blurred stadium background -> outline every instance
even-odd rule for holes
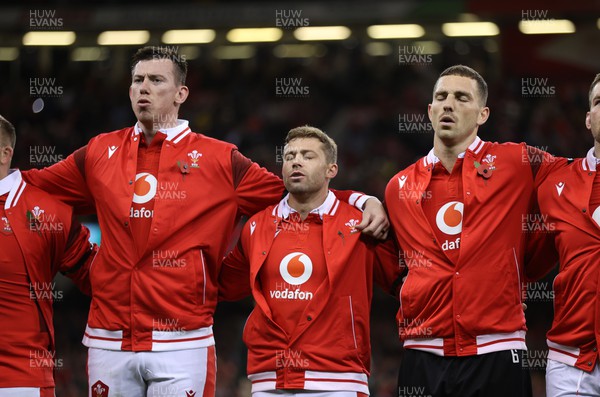
[[[381,197],[389,177],[427,153],[433,142],[426,111],[437,74],[450,65],[460,63],[476,68],[489,83],[491,118],[479,131],[484,140],[526,142],[556,155],[583,157],[593,141],[584,124],[589,85],[600,68],[600,4],[599,0],[543,1],[375,1],[288,2],[144,1],[30,1],[24,0],[0,5],[0,113],[16,126],[18,137],[14,165],[22,169],[47,166],[69,155],[95,135],[134,124],[135,120],[128,101],[129,58],[142,45],[173,46],[189,61],[188,85],[191,93],[179,116],[189,120],[194,131],[236,143],[244,154],[276,173],[280,173],[283,137],[290,128],[308,123],[327,131],[340,145],[340,173],[332,185],[337,188],[355,188]],[[57,397],[86,396],[86,350],[81,344],[89,300],[63,279],[57,279],[57,289],[65,289],[61,299],[54,303],[58,356],[63,362],[56,370]],[[218,356],[218,397],[249,396],[249,386],[245,378],[245,353],[240,334],[252,302],[220,304],[215,318]],[[394,320],[397,302],[379,291],[374,298],[372,324],[372,397],[395,397],[397,371],[402,353]],[[535,396],[544,396],[545,335],[552,318],[552,275],[526,290],[529,352],[523,366],[531,368]],[[100,238],[94,217],[84,219]]]

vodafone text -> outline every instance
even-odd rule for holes
[[[153,216],[153,210],[146,209],[145,207],[140,208],[139,210],[132,207],[130,209],[130,217],[133,218],[152,218]]]
[[[313,296],[313,292],[301,291],[300,287],[295,288],[287,283],[276,283],[276,289],[268,291],[271,299],[296,300],[312,300]]]
[[[460,237],[459,237],[454,240],[446,240],[442,245],[442,249],[445,251],[449,250],[458,249],[460,248]]]

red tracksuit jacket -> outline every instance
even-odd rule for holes
[[[540,171],[541,182],[538,188],[538,200],[543,221],[554,231],[552,236],[559,256],[560,270],[554,281],[554,317],[552,326],[547,335],[549,350],[548,358],[573,366],[588,372],[593,371],[598,359],[598,348],[600,340],[600,301],[597,297],[600,293],[600,282],[598,265],[600,258],[600,228],[592,217],[594,209],[589,206],[593,183],[597,173],[596,162],[592,147],[586,158],[570,159],[558,159],[548,168]],[[542,265],[551,266],[553,262],[546,262]]]
[[[313,257],[325,253],[328,281],[317,290],[292,334],[288,334],[273,320],[272,311],[265,299],[267,292],[261,290],[258,275],[269,253],[283,221],[291,213],[286,199],[252,217],[244,227],[239,244],[225,260],[220,275],[220,296],[227,300],[240,299],[252,293],[257,305],[245,324],[243,338],[248,348],[248,376],[252,383],[252,392],[280,389],[303,389],[329,391],[347,390],[368,394],[368,379],[370,359],[369,317],[373,278],[387,290],[391,290],[400,272],[397,251],[393,244],[387,243],[376,245],[368,239],[353,231],[353,227],[363,216],[357,209],[338,200],[331,192],[322,207],[323,233],[323,252],[306,253]],[[285,302],[273,310],[285,311]],[[250,283],[239,282],[250,279]]]
[[[524,223],[534,202],[534,172],[531,157],[546,155],[522,144],[484,142],[477,137],[465,152],[462,173],[464,207],[459,259],[455,264],[447,257],[422,208],[421,198],[427,191],[435,158],[433,151],[392,178],[386,189],[385,200],[393,227],[404,258],[412,258],[415,252],[421,253],[429,266],[410,266],[400,292],[401,303],[398,318],[400,335],[405,347],[448,356],[466,356],[511,349],[525,349],[525,318],[521,304],[521,293],[526,245],[530,243],[528,233],[523,233]],[[483,165],[487,163],[494,168],[490,177],[485,178],[477,172],[476,164]]]
[[[87,145],[53,166],[28,172],[24,177],[62,200],[81,209],[96,210],[102,234],[102,244],[90,275],[93,290],[87,328],[83,340],[85,346],[112,350],[161,351],[206,347],[214,344],[212,325],[217,299],[217,278],[223,256],[239,214],[251,215],[279,200],[284,190],[281,179],[240,154],[234,145],[192,132],[187,121],[180,121],[178,127],[170,130],[161,148],[152,221],[146,247],[137,247],[129,224],[136,173],[140,130],[137,126],[99,135],[91,139]]]
[[[90,294],[89,276],[88,272],[90,264],[94,258],[97,248],[89,243],[89,230],[73,220],[72,208],[54,199],[44,192],[24,182],[19,171],[15,170],[7,177],[13,180],[4,208],[6,218],[3,227],[14,235],[23,257],[30,284],[30,295],[26,298],[35,300],[39,311],[30,314],[37,317],[40,313],[41,329],[46,329],[49,335],[48,355],[38,354],[28,356],[25,360],[12,363],[11,365],[22,365],[18,372],[33,374],[29,379],[0,379],[0,387],[49,387],[54,386],[52,371],[54,360],[43,360],[54,357],[53,299],[52,282],[55,275],[60,271],[72,278],[83,292]],[[15,342],[22,346],[31,342],[18,337],[3,335],[0,345],[0,355],[5,357],[12,356]],[[39,379],[41,370],[46,370],[45,381],[41,384],[31,379]],[[10,328],[16,328],[13,323]],[[34,346],[29,351],[34,352]],[[45,361],[41,365],[38,361]]]

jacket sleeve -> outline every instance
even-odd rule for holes
[[[370,196],[363,193],[349,190],[340,190],[330,189],[340,201],[345,202],[355,207],[361,211],[363,211],[364,205],[368,199],[373,198],[373,196]]]
[[[250,266],[244,252],[241,238],[236,246],[224,259],[220,270],[218,284],[219,282],[219,301],[230,301],[239,300],[251,295],[250,278]]]
[[[71,278],[80,290],[87,295],[91,295],[91,286],[89,278],[89,271],[92,263],[98,250],[98,246],[89,242],[89,238],[90,234],[88,229],[79,223],[76,218],[72,217],[66,244],[58,259],[58,270],[67,277]]]
[[[526,145],[525,148],[527,157],[533,174],[536,189],[555,168],[559,168],[568,161],[566,158],[556,157],[545,151]]]
[[[249,217],[271,205],[273,205],[280,201],[284,194],[284,186],[282,180],[277,176],[241,154],[237,149],[233,149],[231,157],[233,181],[237,202],[241,213]]]
[[[41,169],[34,169],[22,172],[23,177],[26,182],[43,190],[59,200],[75,208],[76,212],[81,214],[95,212],[94,201],[87,187],[85,176],[85,159],[87,151],[87,146],[84,146],[73,153],[63,160],[49,167]]]
[[[399,289],[403,273],[405,269],[404,263],[400,259],[399,250],[397,244],[392,238],[389,238],[385,241],[376,243],[375,250],[374,273],[374,282],[378,285],[387,293],[398,298]]]
[[[531,282],[541,279],[553,269],[557,265],[559,258],[558,252],[555,245],[556,232],[550,230],[542,225],[527,224],[526,230],[531,231],[527,233],[526,238],[524,265],[524,277],[527,282]],[[537,186],[531,207],[532,213],[542,215],[537,200]],[[543,222],[543,216],[536,216],[532,217],[528,217],[527,222],[530,223],[532,218],[538,223]],[[537,174],[539,176],[543,171]]]
[[[527,234],[525,251],[524,268],[524,277],[527,282],[539,280],[547,274],[557,265],[559,257],[555,245],[555,233],[550,231],[543,227],[536,227],[536,225],[529,225],[526,229],[532,231]],[[527,155],[531,166],[534,179],[534,185],[535,191],[530,208],[533,214],[541,214],[537,198],[537,192],[539,187],[552,172],[555,169],[559,169],[569,163],[568,159],[556,157],[546,152],[530,146],[526,146]],[[543,217],[532,217],[541,222]]]

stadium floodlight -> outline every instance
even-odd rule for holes
[[[71,60],[77,62],[86,61],[90,62],[97,61],[103,61],[107,59],[109,51],[105,48],[99,47],[79,47],[74,49],[71,53]]]
[[[150,37],[149,31],[145,30],[130,30],[126,31],[105,31],[99,34],[97,39],[98,45],[142,45],[148,42]]]
[[[575,32],[575,25],[570,20],[564,19],[558,20],[525,20],[519,22],[519,30],[524,34],[566,34]]]
[[[310,27],[303,27],[299,28],[294,31],[294,36],[297,40],[304,41],[338,40],[345,40],[351,35],[351,31],[348,27],[342,26],[312,26]]]
[[[22,41],[23,45],[28,46],[68,46],[74,43],[76,38],[75,32],[71,31],[32,31],[24,34]]]
[[[241,45],[237,46],[220,46],[214,49],[213,55],[218,59],[226,60],[241,59],[248,59],[253,57],[255,53],[255,47],[250,45]]]
[[[200,44],[211,43],[215,38],[216,34],[213,29],[184,29],[182,30],[169,30],[165,32],[162,36],[162,42],[166,44]]]
[[[372,25],[367,28],[367,34],[374,39],[384,39],[407,38],[417,38],[425,35],[425,30],[421,25],[415,24],[397,24],[393,25]]]
[[[442,26],[442,31],[446,36],[453,37],[480,36],[497,36],[500,32],[498,26],[491,22],[454,22],[452,23],[444,23]]]
[[[14,47],[0,47],[0,61],[13,61],[17,59],[19,55],[19,53],[18,48]]]
[[[234,43],[244,43],[267,42],[275,42],[281,39],[283,33],[281,29],[277,28],[236,28],[229,31],[226,36],[227,40]]]

